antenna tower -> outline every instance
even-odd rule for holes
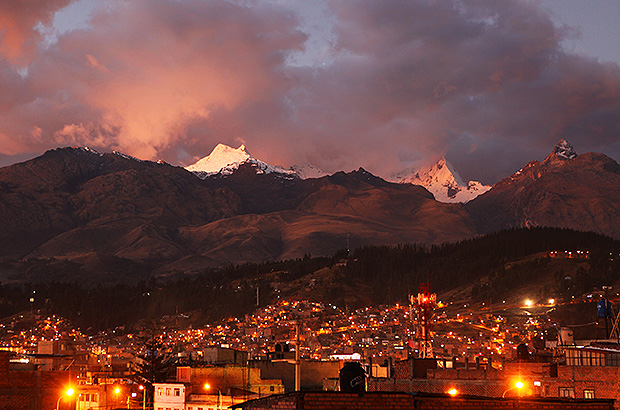
[[[436,299],[436,294],[430,292],[430,283],[420,283],[418,287],[418,291],[417,295],[410,295],[409,298],[411,307],[414,314],[412,318],[415,331],[415,335],[419,345],[419,358],[433,358],[432,342],[432,319],[434,315],[434,310],[437,304]]]

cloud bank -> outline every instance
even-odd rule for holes
[[[549,17],[536,3],[520,0],[433,1],[429,0],[339,0],[320,4],[323,13],[329,13],[329,35],[325,35],[326,26],[307,21],[308,4],[294,1],[154,0],[110,0],[93,14],[87,28],[65,32],[49,45],[44,39],[54,13],[67,5],[71,0],[32,1],[0,15],[0,156],[0,161],[65,145],[86,145],[105,150],[119,150],[141,158],[186,164],[207,154],[219,141],[233,145],[244,142],[255,156],[277,165],[310,162],[330,171],[363,167],[382,176],[447,155],[463,176],[491,183],[515,171],[532,159],[541,159],[561,137],[569,140],[579,152],[598,151],[620,159],[620,67],[564,52],[561,43],[568,29],[555,27]],[[290,63],[313,59],[294,57],[319,51],[313,64]]]

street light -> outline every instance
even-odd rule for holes
[[[458,394],[458,390],[455,388],[449,389],[447,393],[451,396],[456,396]]]
[[[68,397],[72,396],[74,393],[75,392],[73,388],[70,388],[66,390],[65,393],[60,396],[59,396],[56,407],[56,410],[59,410],[59,404],[62,398],[66,396],[65,395]]]
[[[142,385],[140,385],[139,388],[142,392],[143,398],[142,409],[145,410],[146,396],[146,390],[144,386]]]
[[[218,410],[221,409],[222,394],[220,389],[219,388],[215,388],[218,392],[218,404],[217,406]],[[205,383],[204,386],[205,390],[209,390],[211,389],[211,385],[209,383]]]
[[[514,384],[516,385],[512,387],[503,392],[502,397],[503,398],[505,398],[506,393],[512,390],[516,389],[521,390],[524,386],[523,382],[519,380]]]

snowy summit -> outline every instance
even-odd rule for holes
[[[437,201],[447,203],[463,203],[468,202],[492,188],[477,181],[469,181],[466,185],[451,163],[443,157],[435,164],[419,170],[412,170],[403,172],[395,176],[395,182],[404,183],[409,183],[422,186],[432,193]]]
[[[578,155],[573,147],[567,140],[561,139],[555,146],[550,156],[555,156],[564,159],[574,159]]]
[[[287,178],[296,177],[303,179],[310,178],[315,178],[326,174],[314,166],[307,164],[303,166],[295,166],[290,169],[286,169],[279,166],[274,166],[253,157],[246,148],[244,144],[235,149],[220,142],[209,155],[201,159],[195,163],[184,168],[193,173],[202,179],[215,174],[226,176],[231,174],[238,169],[241,164],[248,163],[256,168],[257,173],[277,173],[282,175]]]

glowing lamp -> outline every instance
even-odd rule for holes
[[[70,388],[64,393],[68,396],[72,396],[75,392],[73,388]]]
[[[524,386],[523,382],[519,381],[518,380],[515,384],[515,387],[519,389],[523,388]]]
[[[447,393],[451,396],[456,396],[458,394],[458,390],[454,388],[450,389]]]

